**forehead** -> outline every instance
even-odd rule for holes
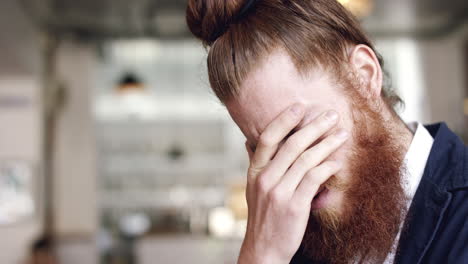
[[[296,69],[294,64],[288,55],[281,51],[276,51],[269,56],[253,71],[249,74],[240,87],[240,92],[238,96],[226,103],[229,112],[233,119],[240,128],[249,141],[255,141],[270,122],[280,114],[284,110],[295,103],[300,103],[306,106],[308,112],[319,114],[320,111],[332,106],[336,98],[336,89],[328,73],[320,68],[311,69],[307,76],[301,75]]]

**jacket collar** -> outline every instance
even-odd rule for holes
[[[466,168],[468,164],[465,147],[461,140],[452,132],[448,128],[444,123],[425,126],[434,139],[434,143],[430,153],[423,177],[413,200],[406,218],[399,245],[396,258],[396,263],[421,263],[425,254],[429,248],[442,221],[444,213],[450,203],[452,195],[450,192],[459,188],[463,188],[468,187]]]
[[[451,191],[456,189],[468,187],[468,179],[467,177],[468,165],[467,161],[468,157],[465,153],[466,148],[461,139],[450,130],[445,123],[440,123],[426,126],[426,128],[433,137],[434,141],[424,174],[425,180],[430,181],[436,185],[442,191]]]

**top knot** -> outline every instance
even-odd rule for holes
[[[186,17],[188,26],[191,32],[205,44],[203,45],[211,46],[213,42],[225,33],[231,24],[245,16],[257,0],[189,0],[186,12]]]

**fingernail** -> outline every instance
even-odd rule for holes
[[[314,114],[310,113],[306,115],[306,118],[305,116],[303,123],[304,121],[304,125],[307,125],[308,124],[317,118],[317,114]]]
[[[331,110],[327,112],[325,116],[325,117],[331,121],[334,121],[338,119],[338,115],[336,111]]]
[[[336,133],[336,136],[339,138],[343,139],[347,138],[349,134],[348,132],[344,130],[340,130],[340,131]]]
[[[294,105],[290,108],[290,110],[291,112],[296,115],[300,115],[302,113],[302,109],[303,110],[301,105],[300,104],[296,104]]]

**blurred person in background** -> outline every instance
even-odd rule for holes
[[[247,180],[248,224],[238,263],[282,263],[468,263],[468,149],[456,135],[443,123],[424,126],[416,122],[405,124],[394,109],[402,100],[387,86],[383,72],[383,61],[355,18],[335,0],[189,0],[187,11],[187,22],[192,33],[208,47],[208,71],[211,86],[247,139],[246,146],[250,161]]]

